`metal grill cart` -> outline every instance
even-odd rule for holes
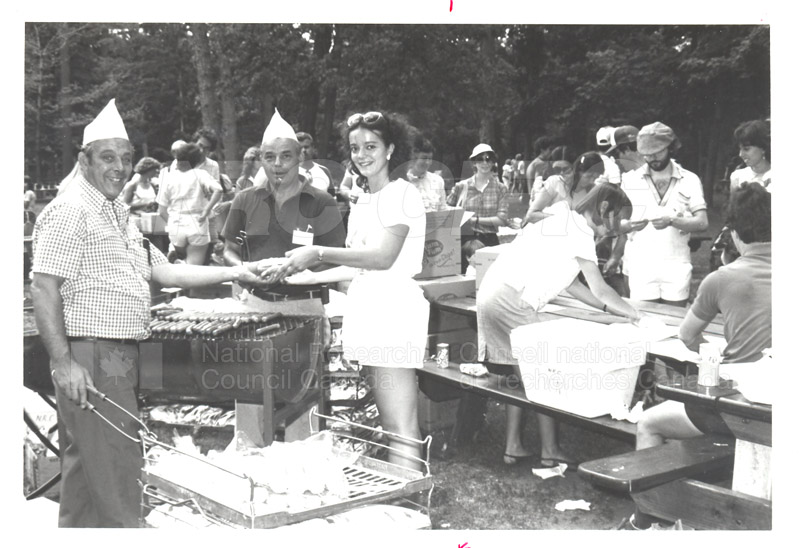
[[[335,497],[305,495],[295,498],[289,508],[269,504],[279,497],[246,473],[224,467],[208,458],[190,453],[158,441],[145,425],[140,435],[145,455],[151,455],[154,447],[163,454],[181,454],[197,461],[200,473],[175,475],[159,470],[156,459],[146,456],[142,475],[142,519],[144,527],[153,522],[153,512],[174,516],[177,508],[184,508],[180,521],[197,527],[222,526],[237,528],[273,528],[337,514],[353,509],[378,503],[396,502],[429,517],[433,481],[430,472],[430,435],[424,440],[412,439],[375,428],[357,424],[335,417],[319,414],[315,408],[309,412],[309,423],[321,418],[328,425],[342,422],[350,431],[340,428],[318,431],[302,443],[329,437],[336,462],[345,462],[341,469],[346,480],[346,489]],[[388,437],[419,445],[424,458],[408,455],[404,457],[422,464],[423,472],[385,461],[385,457],[396,450],[383,443]],[[376,440],[350,434],[367,430]],[[270,459],[265,454],[263,466],[270,467]]]

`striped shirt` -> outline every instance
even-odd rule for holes
[[[33,272],[65,278],[60,290],[67,336],[133,339],[145,339],[149,334],[151,265],[165,264],[167,260],[155,246],[150,246],[150,263],[141,232],[128,220],[128,208],[119,196],[113,201],[108,200],[81,175],[71,189],[54,199],[42,212],[35,225],[33,237]]]

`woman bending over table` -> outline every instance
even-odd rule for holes
[[[621,219],[631,217],[631,204],[624,192],[616,185],[602,183],[594,187],[571,211],[566,201],[559,202],[551,208],[552,215],[536,223],[525,226],[520,234],[488,269],[477,295],[478,351],[479,359],[494,369],[494,364],[510,365],[517,378],[521,379],[521,369],[512,354],[510,334],[514,328],[539,321],[538,312],[564,289],[576,298],[589,305],[637,321],[640,313],[627,303],[605,282],[597,265],[594,237],[617,233]],[[572,469],[577,465],[559,446],[556,419],[542,414],[537,414],[541,443],[541,451],[538,459],[524,447],[521,436],[523,409],[507,403],[506,442],[504,456],[505,464],[513,464],[538,460],[543,468],[565,463]],[[578,273],[584,273],[588,288],[578,280]]]
[[[421,270],[426,224],[426,218],[422,199],[417,189],[404,179],[390,177],[408,158],[408,126],[400,119],[378,111],[349,116],[343,135],[358,179],[366,180],[365,191],[353,205],[345,248],[306,246],[287,251],[288,261],[281,266],[264,269],[263,274],[269,284],[285,278],[287,283],[312,284],[352,280],[348,290],[347,311],[343,318],[342,342],[345,358],[359,363],[374,395],[383,429],[410,438],[419,439],[416,369],[422,367],[427,333],[429,304],[413,277]],[[391,437],[389,461],[414,469],[421,469],[420,447],[401,438]],[[321,264],[340,265],[323,271],[311,272],[307,268]]]

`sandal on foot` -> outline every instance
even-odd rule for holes
[[[540,460],[542,468],[550,468],[555,467],[562,463],[567,465],[567,471],[577,471],[578,466],[580,463],[576,461],[572,461],[564,459],[543,458]]]
[[[503,460],[505,464],[511,466],[520,464],[524,464],[529,465],[538,464],[539,458],[535,455],[515,456],[504,453]]]

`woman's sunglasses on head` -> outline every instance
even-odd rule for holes
[[[362,122],[369,124],[375,123],[384,117],[380,112],[372,111],[363,114],[361,113],[356,113],[350,116],[347,120],[347,124],[348,128],[352,127]]]

